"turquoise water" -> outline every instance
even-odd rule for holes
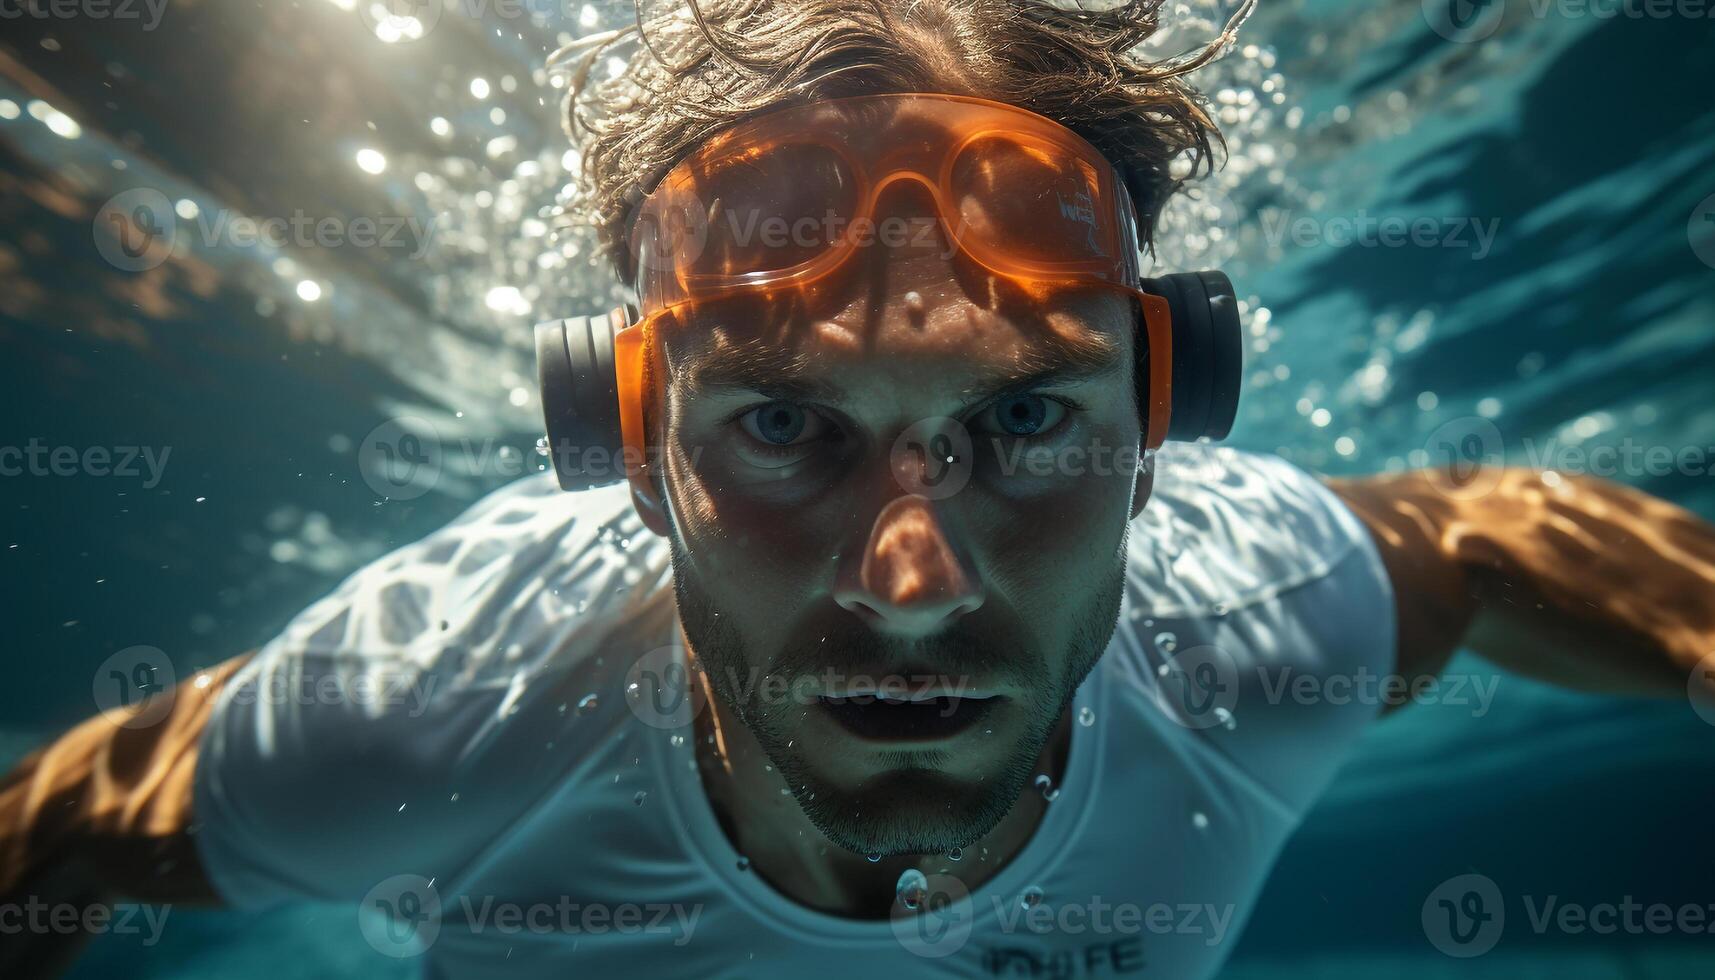
[[[551,237],[566,165],[552,90],[535,70],[559,36],[615,23],[607,6],[534,22],[448,13],[424,41],[383,46],[359,16],[327,1],[233,3],[172,7],[156,31],[120,22],[9,24],[0,57],[0,328],[6,442],[171,448],[161,479],[8,479],[0,519],[0,570],[6,602],[4,660],[17,682],[0,691],[0,757],[9,758],[93,711],[91,676],[111,653],[139,643],[167,650],[181,674],[253,647],[354,566],[439,524],[535,458],[528,322],[606,303],[583,244]],[[1221,264],[1249,297],[1248,387],[1233,441],[1336,475],[1399,468],[1427,459],[1445,425],[1487,420],[1511,461],[1570,464],[1593,447],[1715,447],[1715,221],[1700,220],[1715,203],[1715,19],[1597,16],[1512,0],[1475,9],[1477,31],[1500,14],[1492,37],[1460,44],[1432,31],[1433,4],[1268,3],[1249,24],[1240,47],[1202,80],[1234,137],[1228,170],[1168,215],[1163,265]],[[1283,858],[1227,974],[1233,978],[1354,976],[1681,977],[1715,973],[1709,938],[1537,934],[1512,925],[1497,950],[1472,962],[1446,959],[1425,941],[1419,908],[1439,881],[1476,870],[1508,892],[1586,901],[1711,902],[1715,847],[1706,828],[1715,732],[1685,705],[1576,695],[1501,674],[1491,709],[1421,704],[1377,726]],[[95,943],[74,976],[399,975],[409,970],[368,950],[346,909],[302,908],[260,917],[178,909],[158,946],[114,936]],[[354,459],[365,434],[401,414],[429,419],[448,462],[432,492],[380,505]],[[139,187],[156,188],[177,206],[183,252],[149,275],[114,268],[98,248],[103,202]],[[416,219],[399,248],[289,241],[279,248],[240,244],[208,222],[229,214]],[[1715,477],[1639,467],[1616,476],[1715,518]],[[1434,245],[1345,244],[1339,223],[1430,218]],[[1167,9],[1169,54],[1207,35],[1212,8]],[[1452,672],[1493,677],[1480,663],[1459,660]]]

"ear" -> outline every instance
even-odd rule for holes
[[[1149,452],[1141,457],[1139,469],[1136,477],[1131,508],[1131,519],[1137,518],[1144,508],[1153,490],[1155,452]]]
[[[631,499],[636,512],[646,527],[658,536],[667,537],[670,529],[670,522],[666,508],[666,502],[658,491],[655,481],[646,474],[639,474],[630,478]]]

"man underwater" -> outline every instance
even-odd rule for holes
[[[449,977],[594,975],[749,976],[1212,975],[1232,948],[1275,857],[1385,699],[1335,696],[1379,677],[1404,690],[1433,678],[1462,646],[1511,671],[1611,693],[1677,693],[1715,642],[1715,530],[1679,508],[1610,482],[1515,469],[1429,470],[1325,484],[1279,459],[1206,446],[1232,423],[1239,373],[1236,300],[1218,272],[1144,279],[1138,263],[1184,156],[1206,164],[1219,134],[1182,77],[1218,52],[1153,66],[1125,56],[1156,29],[1153,3],[1092,13],[998,0],[928,0],[907,4],[776,0],[697,6],[698,17],[592,39],[573,52],[572,131],[586,139],[581,179],[629,307],[537,328],[555,473],[498,489],[449,526],[360,570],[257,653],[226,662],[143,709],[146,725],[94,718],[31,757],[0,784],[0,891],[265,906],[304,899],[362,904],[371,942]],[[620,77],[591,79],[611,45],[647,42]]]

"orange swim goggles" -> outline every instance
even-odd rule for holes
[[[1198,388],[1227,387],[1236,409],[1239,331],[1230,286],[1218,272],[1140,280],[1138,227],[1131,199],[1112,164],[1084,138],[1050,119],[1005,103],[945,94],[890,94],[828,100],[767,112],[720,131],[673,167],[639,205],[628,233],[640,321],[617,309],[606,318],[574,318],[538,325],[537,340],[550,442],[579,446],[616,435],[627,463],[623,472],[568,472],[555,457],[562,486],[570,490],[639,475],[644,456],[643,389],[652,332],[666,315],[732,295],[813,291],[846,265],[861,247],[906,247],[927,230],[994,274],[1031,289],[1078,284],[1112,288],[1138,300],[1148,353],[1147,448],[1157,448],[1169,437],[1224,436],[1233,411],[1207,407],[1194,418],[1173,425],[1180,379]],[[934,216],[877,219],[878,200],[900,181],[916,182],[934,202]],[[1181,318],[1210,337],[1190,337],[1187,350],[1176,349]],[[1215,347],[1228,364],[1199,366]]]

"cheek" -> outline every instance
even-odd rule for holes
[[[723,494],[703,480],[683,459],[675,459],[669,471],[668,487],[672,501],[674,533],[684,560],[678,573],[687,575],[691,586],[742,633],[750,650],[771,650],[779,646],[799,610],[815,599],[832,547],[818,538],[813,520],[803,512]]]
[[[1091,592],[1103,586],[1113,571],[1130,514],[1133,480],[1121,470],[1111,470],[1039,483],[1028,496],[985,494],[982,502],[968,511],[967,525],[984,565],[989,589],[1016,610],[1022,623],[1051,624],[1054,630],[1070,629],[1075,612],[1083,609]]]

